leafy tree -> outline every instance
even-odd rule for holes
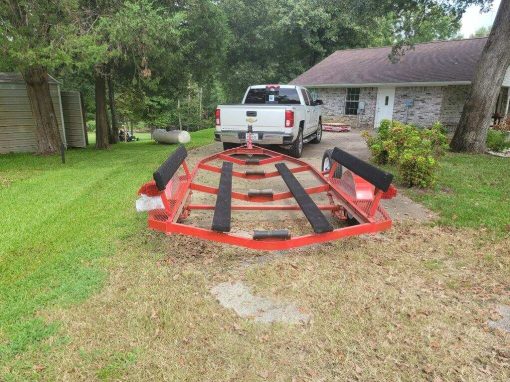
[[[472,34],[471,33],[470,38],[477,37],[487,37],[490,33],[492,26],[492,25],[490,26],[483,26],[478,29]]]
[[[94,44],[89,35],[80,33],[75,22],[79,11],[78,3],[74,0],[59,0],[49,1],[27,0],[5,0],[0,3],[0,40],[5,66],[15,68],[21,72],[26,82],[29,99],[36,126],[37,154],[52,154],[59,151],[62,140],[60,136],[56,115],[50,95],[48,80],[48,71],[75,62],[88,62],[103,51],[103,46]]]
[[[108,148],[109,143],[115,143],[118,135],[111,132],[108,118],[107,109],[106,82],[109,69],[109,63],[115,52],[108,40],[106,30],[104,26],[109,24],[104,20],[109,20],[112,14],[113,16],[123,4],[123,0],[78,0],[80,3],[80,14],[79,21],[80,29],[92,31],[95,40],[93,44],[105,46],[106,50],[103,55],[97,56],[95,62],[90,67],[86,68],[87,72],[91,70],[94,84],[95,102],[96,148],[101,149]]]
[[[495,20],[480,59],[477,65],[471,87],[463,109],[460,121],[450,145],[454,151],[485,152],[487,135],[489,130],[491,115],[497,100],[505,74],[510,65],[510,0],[502,0],[499,7]]]
[[[420,7],[409,7],[400,12],[390,1],[322,0],[291,0],[275,1],[223,0],[220,4],[227,16],[232,35],[229,44],[227,58],[222,77],[231,101],[238,101],[249,83],[287,82],[336,50],[353,48],[390,45],[396,44],[406,34],[406,45],[441,38],[451,38],[459,29],[459,20],[457,12],[438,7],[429,10],[430,17],[419,19],[413,16]]]
[[[132,121],[144,121],[155,127],[166,127],[175,121],[178,99],[188,92],[189,86],[211,87],[216,79],[219,68],[224,62],[225,37],[228,33],[223,12],[210,0],[187,0],[170,5],[165,1],[151,3],[152,11],[148,7],[149,1],[142,10],[139,2],[125,11],[121,17],[116,16],[109,24],[109,39],[115,42],[120,53],[115,59],[115,64],[120,95],[119,100],[120,114]]]

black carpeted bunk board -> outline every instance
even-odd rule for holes
[[[233,164],[230,162],[223,162],[222,166],[217,198],[216,201],[212,225],[212,230],[220,232],[229,232],[231,228],[231,211],[232,189],[232,178]]]
[[[275,166],[292,194],[311,225],[315,233],[321,233],[333,231],[333,228],[324,215],[299,182],[288,168],[285,163],[277,163]]]

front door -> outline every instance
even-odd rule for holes
[[[389,88],[378,88],[376,104],[376,110],[374,122],[374,128],[378,128],[382,120],[385,119],[391,120],[392,119],[394,103],[395,93],[395,87]]]

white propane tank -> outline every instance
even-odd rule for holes
[[[152,134],[153,139],[159,143],[170,144],[175,144],[177,143],[182,144],[189,143],[191,139],[190,135],[187,131],[177,130],[167,131],[163,129],[155,129]]]

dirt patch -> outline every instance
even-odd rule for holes
[[[311,315],[301,312],[295,304],[276,301],[271,299],[253,295],[249,287],[238,281],[233,283],[228,282],[219,284],[215,286],[211,289],[212,294],[214,295],[222,306],[228,309],[233,309],[240,317],[252,319],[257,322],[268,323],[278,322],[294,324],[301,323],[308,323]]]

